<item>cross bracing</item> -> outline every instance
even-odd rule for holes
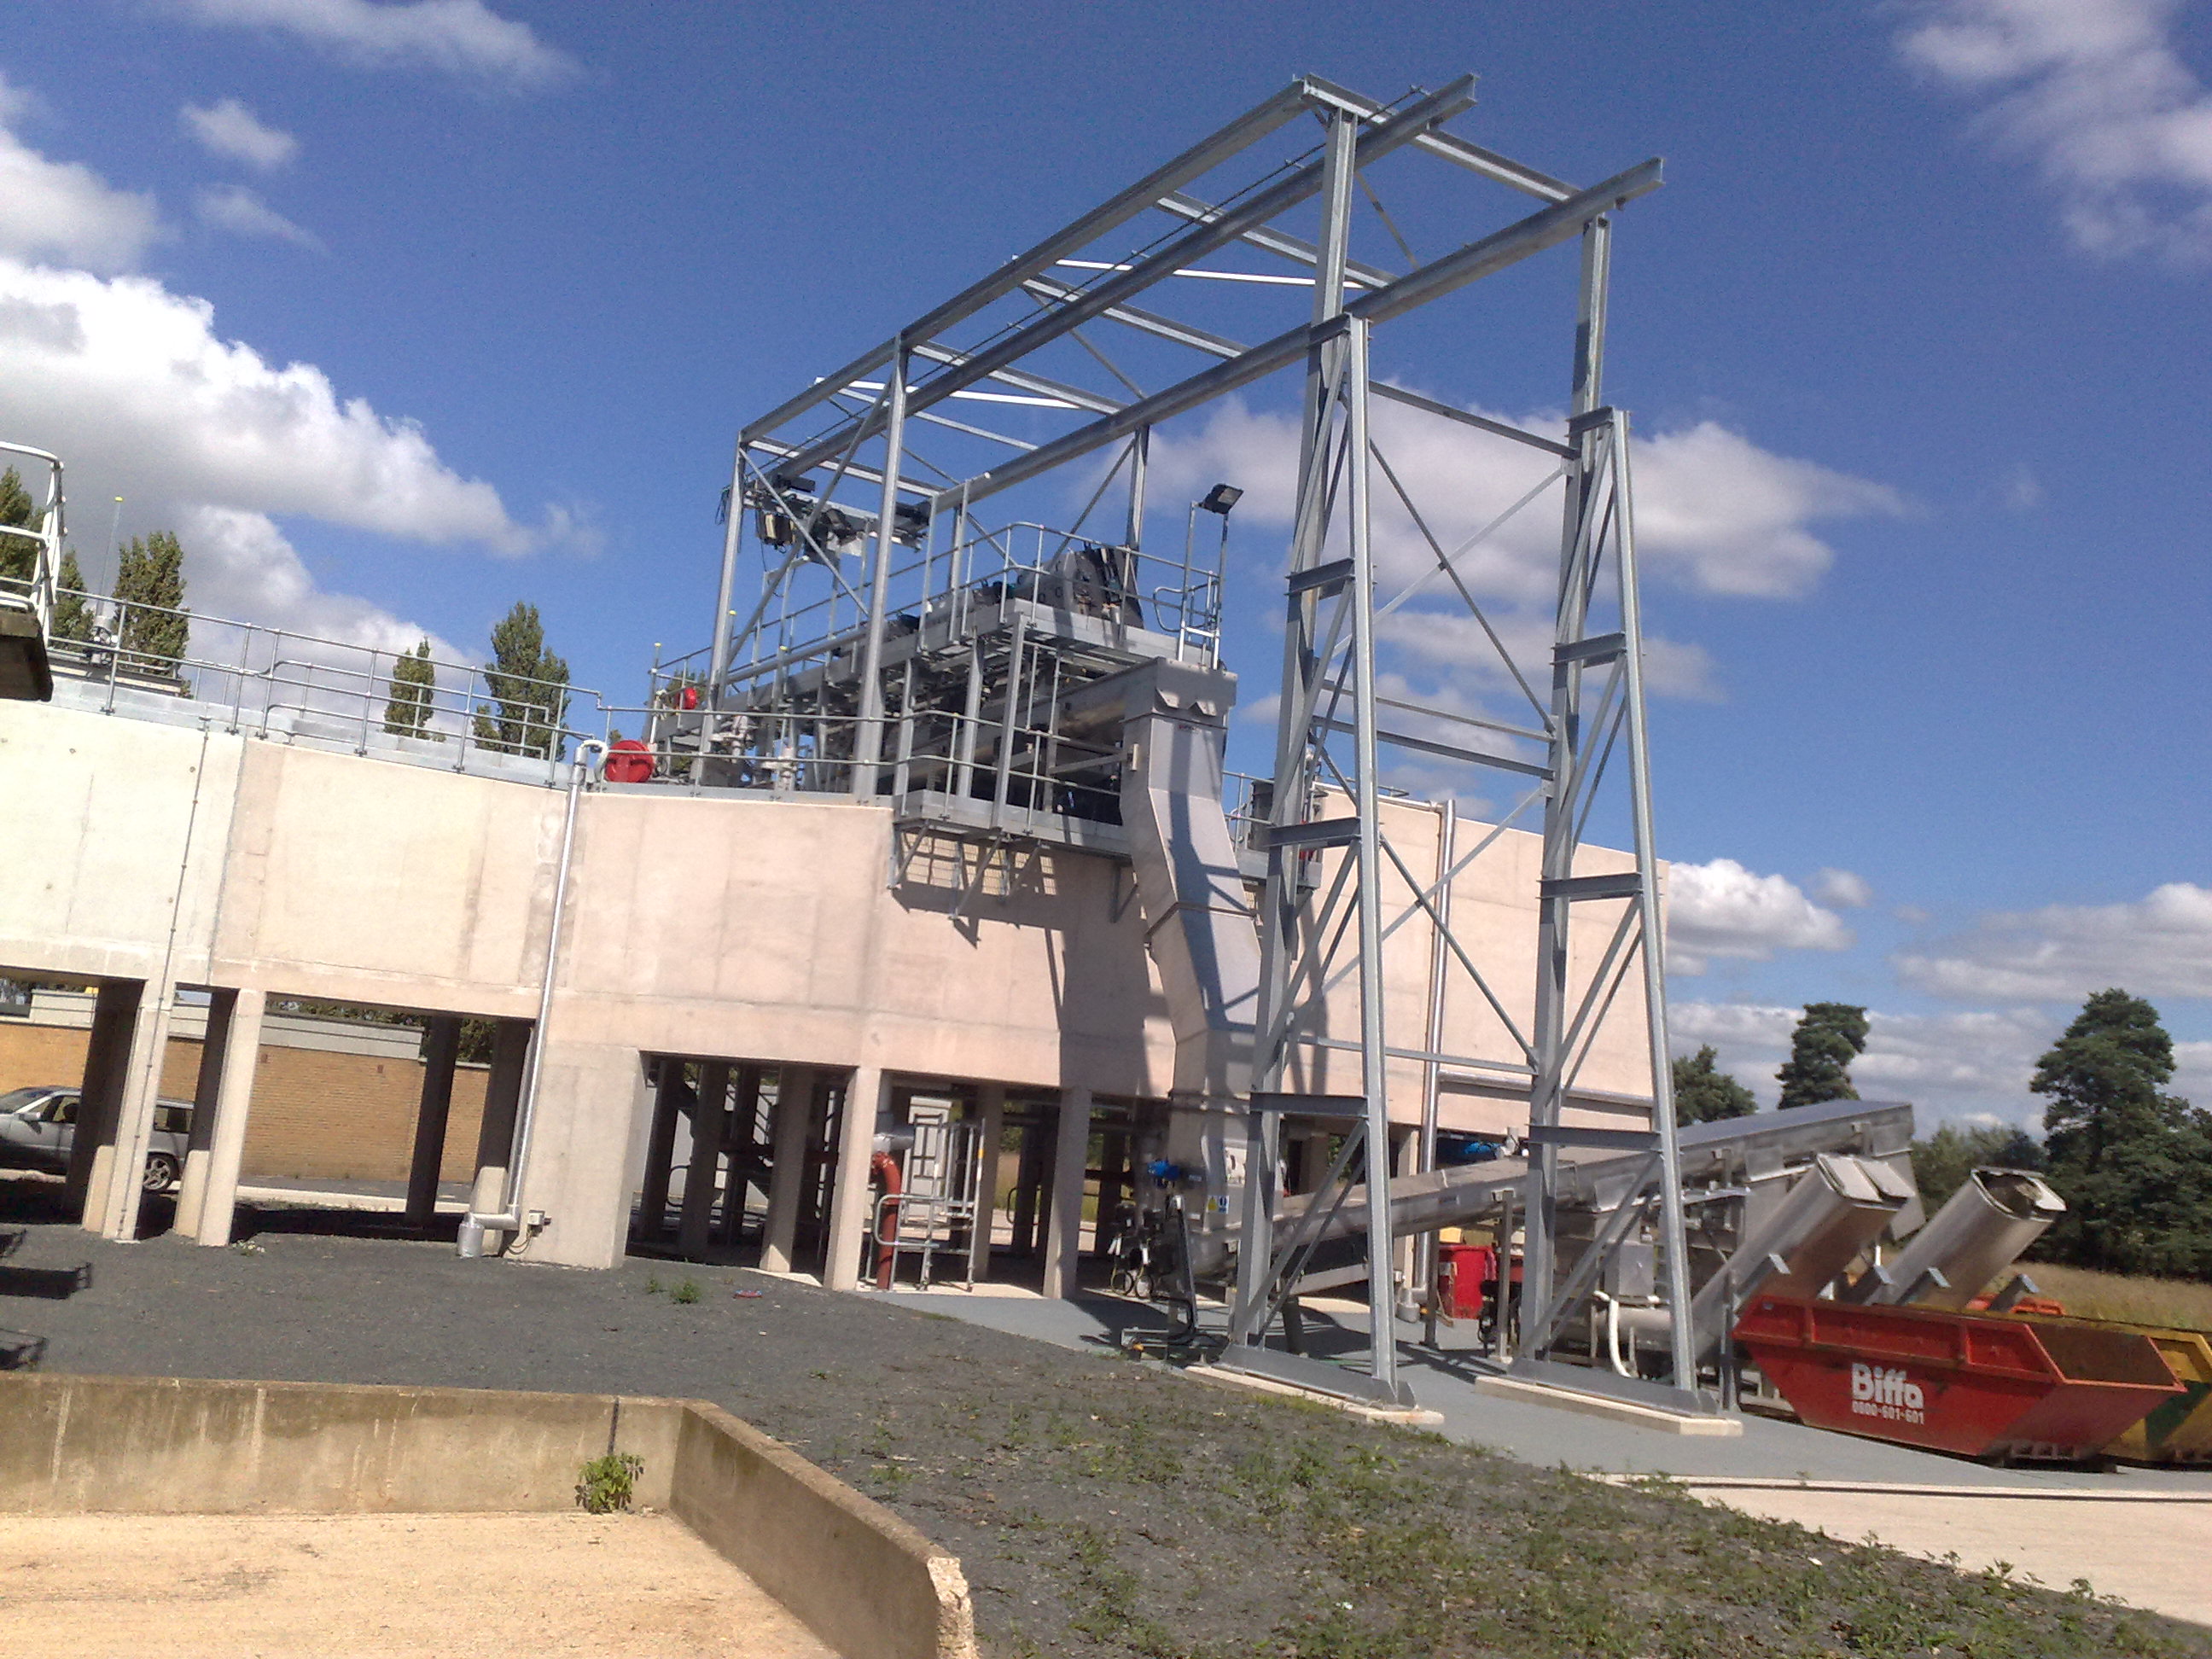
[[[1055,821],[1115,822],[1128,747],[1112,729],[1069,718],[1082,690],[1147,660],[1223,665],[1226,567],[1193,512],[1173,538],[1148,537],[1156,455],[1181,419],[1276,375],[1300,377],[1302,412],[1282,601],[1285,629],[1277,744],[1241,838],[1260,950],[1245,1061],[1224,1091],[1243,1125],[1233,1341],[1256,1346],[1305,1283],[1310,1241],[1280,1228],[1279,1137],[1285,1119],[1334,1126],[1334,1164],[1302,1213],[1317,1218],[1404,1167],[1430,1169],[1439,1079],[1474,1074],[1528,1094],[1529,1119],[1522,1347],[1541,1356],[1565,1334],[1608,1249],[1637,1236],[1657,1246],[1670,1302],[1686,1285],[1668,1069],[1626,417],[1601,398],[1612,215],[1662,182],[1656,160],[1578,188],[1445,131],[1473,102],[1471,77],[1385,103],[1304,78],[743,428],[736,447],[712,646],[677,666],[704,693],[690,729],[720,781],[891,798],[905,822],[1010,842]],[[1550,430],[1432,398],[1376,362],[1386,325],[1567,243],[1575,243],[1565,420]],[[1504,446],[1533,469],[1518,498],[1470,535],[1457,534],[1371,417],[1381,404],[1468,447]],[[1452,883],[1516,827],[1541,835],[1540,929],[1515,964],[1480,955],[1449,916]],[[1524,622],[1488,604],[1469,556],[1559,502],[1563,516],[1548,637],[1532,653]],[[1413,854],[1386,827],[1391,776],[1410,758],[1502,781],[1503,809]],[[1649,1034],[1650,1113],[1633,1131],[1577,1121],[1578,1079],[1604,1029],[1632,1010]],[[1562,1152],[1601,1146],[1644,1155],[1650,1179],[1588,1239],[1560,1240],[1553,1195]],[[1383,629],[1400,614],[1458,617],[1464,657],[1443,688],[1417,691],[1383,671]],[[1411,925],[1433,939],[1434,983],[1426,1021],[1391,1012],[1382,968],[1385,942]],[[1419,258],[1431,233],[1389,205],[1410,169],[1466,183],[1450,252]],[[1386,1205],[1370,1206],[1365,1273],[1382,1330],[1399,1267]],[[1452,995],[1479,999],[1494,1036],[1481,1052],[1447,1052],[1433,1008]],[[1392,1101],[1419,1096],[1423,1133],[1394,1143]],[[1626,860],[1582,855],[1594,827],[1627,842]],[[1394,1389],[1392,1343],[1373,1343],[1375,1385]],[[1348,987],[1359,1012],[1354,1031],[1327,1017]],[[1417,560],[1377,556],[1379,524]],[[1680,1335],[1675,1380],[1691,1381]]]

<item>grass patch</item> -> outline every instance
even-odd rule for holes
[[[2212,1285],[2193,1281],[2131,1277],[2050,1263],[2027,1263],[2023,1268],[2043,1292],[2061,1301],[2072,1316],[2212,1331]]]

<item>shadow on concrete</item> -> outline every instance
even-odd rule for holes
[[[452,1243],[456,1243],[460,1216],[449,1212],[437,1214],[427,1226],[412,1226],[399,1213],[307,1206],[258,1206],[241,1202],[235,1212],[232,1236],[234,1243],[243,1243],[261,1236],[298,1236]]]

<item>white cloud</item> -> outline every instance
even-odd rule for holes
[[[28,97],[0,78],[0,255],[26,260],[51,259],[71,262],[100,271],[122,270],[135,265],[149,246],[164,234],[156,204],[151,194],[118,191],[82,164],[52,161],[24,143],[12,128],[30,106]]]
[[[1968,932],[1894,959],[1899,979],[1909,986],[1941,997],[2061,1003],[2078,1001],[2097,990],[2117,985],[2144,996],[2212,997],[2212,889],[2185,882],[2163,884],[2140,902],[2100,906],[2051,905],[2034,911],[1986,915]]]
[[[174,0],[178,9],[203,24],[254,27],[287,34],[364,66],[426,69],[497,82],[521,90],[544,90],[568,83],[580,71],[573,58],[541,40],[527,25],[500,15],[477,0],[404,0],[398,3],[376,3],[374,0]]]
[[[215,228],[250,238],[284,240],[317,252],[328,252],[320,239],[268,206],[255,193],[235,184],[204,187],[196,194],[195,205],[202,221]]]
[[[1675,863],[1670,866],[1666,886],[1667,957],[1669,971],[1697,975],[1716,957],[1765,961],[1781,950],[1845,951],[1856,941],[1851,932],[1834,913],[1814,903],[1798,886],[1779,875],[1759,875],[1731,859],[1723,858],[1704,864]]]
[[[1891,1014],[1871,1010],[1868,1048],[1849,1067],[1855,1088],[1868,1100],[1908,1100],[1916,1105],[1917,1132],[1925,1134],[1941,1121],[1954,1120],[1998,1121],[2036,1128],[2044,1103],[2027,1087],[2038,1059],[2061,1033],[2048,1015],[2035,1011],[1965,1012],[1932,1016]],[[1676,1002],[1670,1006],[1670,1038],[1675,1053],[1690,1054],[1706,1042],[1715,1047],[1720,1064],[1771,1107],[1779,1095],[1775,1073],[1786,1057],[1802,1009],[1749,1004]]]
[[[458,648],[421,626],[356,597],[319,590],[294,546],[268,515],[197,504],[182,509],[175,528],[187,555],[188,600],[195,611],[211,615],[244,618],[323,639],[388,652],[410,651],[422,638],[431,638],[434,655],[446,661],[462,660]]]
[[[2001,500],[2007,509],[2017,514],[2031,514],[2042,505],[2045,498],[2045,491],[2039,479],[2026,462],[2020,462],[2008,471],[2001,483]]]
[[[264,125],[239,99],[226,98],[211,106],[185,105],[179,112],[183,129],[213,155],[240,161],[264,173],[283,166],[295,158],[300,145],[292,134]]]
[[[103,278],[0,259],[0,414],[9,429],[115,482],[116,493],[265,513],[303,515],[427,543],[476,542],[503,554],[526,551],[534,538],[508,516],[495,489],[449,469],[415,424],[381,416],[363,398],[341,399],[325,375],[311,364],[270,365],[249,346],[217,337],[213,307],[141,277]]]
[[[1872,887],[1864,878],[1847,870],[1826,866],[1816,872],[1812,885],[1813,895],[1822,903],[1844,908],[1863,908],[1872,903],[1874,894]]]
[[[1808,527],[1824,521],[1903,511],[1903,500],[1888,487],[1765,450],[1730,428],[1707,421],[1686,428],[1639,436],[1634,451],[1638,545],[1647,568],[1707,593],[1791,598],[1808,592],[1832,562],[1833,553]],[[1449,553],[1484,529],[1546,477],[1549,458],[1379,400],[1372,413],[1376,441],[1431,531]],[[1217,478],[1231,480],[1249,492],[1237,508],[1242,520],[1289,524],[1299,438],[1294,416],[1256,411],[1231,398],[1192,434],[1160,434],[1153,447],[1153,473],[1164,501],[1195,494]],[[1559,497],[1547,492],[1454,565],[1479,598],[1547,604],[1558,580]],[[1379,472],[1375,485],[1377,565],[1387,580],[1399,584],[1431,572],[1435,558]],[[1556,429],[1556,416],[1507,417],[1532,430]],[[1423,591],[1449,592],[1440,577]]]
[[[1635,456],[1635,514],[1639,551],[1650,567],[1679,574],[1692,587],[1711,593],[1765,598],[1796,598],[1808,592],[1832,562],[1833,552],[1808,526],[1826,520],[1900,513],[1905,504],[1894,489],[1809,462],[1771,453],[1727,428],[1710,421],[1642,439]]]
[[[2059,196],[2063,222],[2078,247],[2112,256],[2146,251],[2192,264],[2212,257],[2212,96],[2177,51],[2175,35],[2181,0],[1922,0],[1919,21],[1899,38],[1906,60],[1957,88],[1991,100],[1981,125],[2002,147],[2037,157],[2043,177]]]

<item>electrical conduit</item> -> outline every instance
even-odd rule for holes
[[[463,1218],[459,1231],[458,1253],[465,1260],[482,1257],[486,1231],[517,1232],[524,1224],[520,1202],[531,1144],[547,1031],[553,1001],[566,897],[580,799],[585,782],[605,759],[607,744],[597,738],[579,742],[569,782],[553,895],[539,1008],[528,1052],[519,1109],[515,1149],[506,1179],[504,1196],[499,1212],[488,1213],[471,1208]]]

